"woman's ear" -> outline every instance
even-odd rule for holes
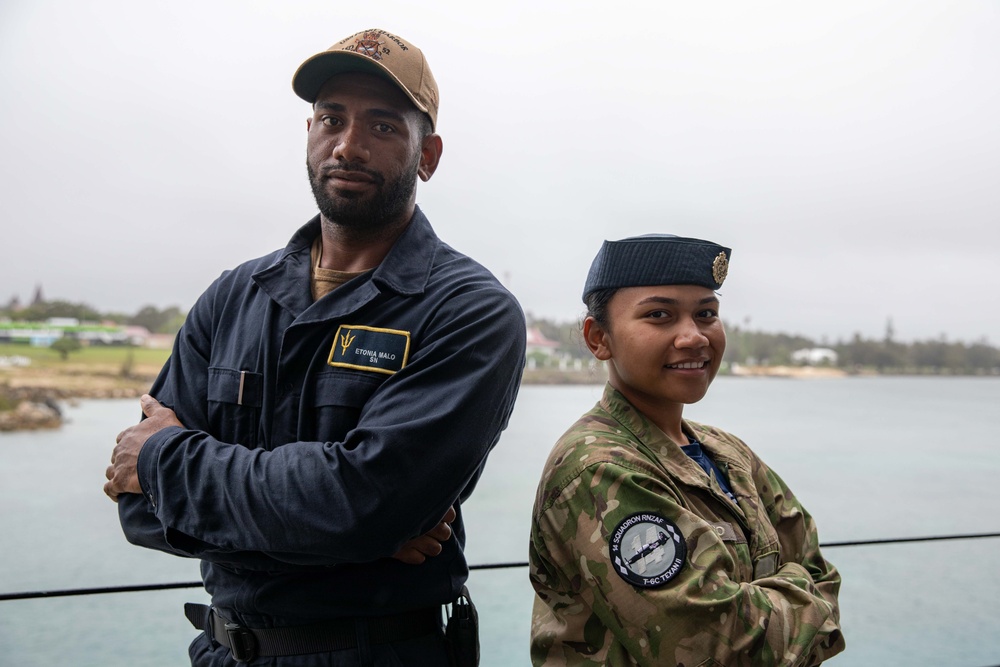
[[[585,318],[583,325],[583,338],[588,348],[591,352],[598,360],[605,361],[609,360],[612,356],[609,341],[609,336],[602,325],[597,322],[593,317],[589,316]]]

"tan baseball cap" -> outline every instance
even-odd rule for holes
[[[323,85],[334,75],[347,72],[364,72],[378,75],[393,82],[405,93],[418,109],[429,116],[433,128],[436,124],[439,96],[437,85],[422,51],[402,38],[380,29],[369,29],[354,34],[334,44],[328,49],[309,58],[300,65],[293,77],[292,84],[295,93],[308,102],[313,103]]]

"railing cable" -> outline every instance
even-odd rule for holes
[[[1000,533],[978,533],[974,534],[953,535],[945,536],[933,536],[902,538],[892,538],[857,541],[847,541],[824,543],[820,545],[823,548],[829,548],[892,544],[933,541],[958,540],[1000,537]]]
[[[109,587],[71,589],[0,594],[0,601],[48,598],[118,593],[141,592],[191,588],[197,588],[203,585],[202,581],[190,582],[155,584]],[[1000,532],[985,533],[939,536],[933,536],[833,542],[820,544],[821,548],[833,548],[906,543],[934,541],[961,540],[1000,537]],[[507,569],[527,567],[527,561],[487,564],[471,565],[469,569],[474,571],[481,570]]]

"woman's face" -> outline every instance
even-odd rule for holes
[[[588,317],[584,324],[584,337],[596,358],[609,362],[610,383],[641,410],[662,409],[669,404],[678,408],[702,399],[720,367],[726,343],[725,332],[719,316],[719,300],[712,289],[691,285],[666,285],[622,288],[608,302],[606,327]]]

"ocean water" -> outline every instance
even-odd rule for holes
[[[816,518],[822,542],[1000,532],[1000,380],[969,378],[852,378],[821,380],[719,378],[704,401],[688,408],[686,416],[727,429],[743,438],[782,476]],[[0,434],[0,592],[10,592],[198,580],[197,563],[129,546],[120,533],[114,505],[102,495],[103,475],[117,432],[139,416],[137,401],[87,401],[66,408],[69,424],[53,432]],[[984,667],[1000,664],[1000,538],[833,548],[824,551],[844,576],[840,607],[848,651],[826,663],[839,666]],[[186,664],[186,647],[196,633],[182,616],[183,601],[208,601],[200,588],[170,591],[0,602],[0,664],[27,667],[55,665],[160,667]],[[466,508],[470,563],[525,562],[529,518],[536,482],[549,449],[562,432],[600,397],[601,386],[523,387],[508,430],[491,456],[479,487]],[[474,571],[468,583],[480,612],[483,667],[526,666],[532,594],[525,568]]]

